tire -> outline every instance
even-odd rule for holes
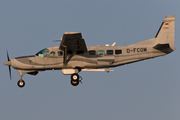
[[[79,84],[79,80],[71,80],[71,85],[73,86],[77,86]]]
[[[78,81],[79,81],[79,75],[76,73],[75,73],[71,75],[71,80]]]
[[[25,82],[23,80],[19,80],[17,83],[17,85],[21,88],[25,86]]]

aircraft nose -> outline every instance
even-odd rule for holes
[[[11,66],[11,61],[6,61],[4,64],[4,65]]]

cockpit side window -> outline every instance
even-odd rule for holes
[[[42,50],[37,53],[36,55],[40,57],[44,57],[49,51],[50,50],[46,48]]]
[[[63,52],[62,51],[58,51],[58,56],[62,56],[63,54]]]
[[[50,57],[55,57],[56,55],[57,54],[53,51],[47,56]]]

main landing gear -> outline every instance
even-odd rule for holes
[[[20,73],[20,77],[19,75],[20,79],[17,83],[17,85],[21,88],[25,86],[25,83],[23,79],[22,81],[22,76],[26,74],[24,73]]]
[[[76,73],[75,73],[71,75],[71,83],[73,86],[77,86],[79,83],[80,81],[82,83],[81,79],[82,81],[82,77],[80,76]],[[80,77],[81,80],[79,80]]]
[[[80,76],[76,73],[75,73],[71,75],[71,84],[74,86],[80,85],[79,84],[80,81],[82,84],[82,77]],[[20,73],[19,77],[20,79],[17,83],[17,85],[21,88],[23,88],[25,85],[25,81],[22,79],[23,75],[27,74],[25,73]]]

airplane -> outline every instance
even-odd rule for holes
[[[43,49],[34,55],[30,56],[25,56],[13,58],[14,59],[9,59],[8,50],[7,53],[7,57],[8,61],[3,64],[9,66],[9,70],[10,78],[11,80],[11,66],[18,71],[20,80],[16,84],[21,88],[25,86],[25,82],[22,78],[24,74],[37,75],[39,71],[52,70],[61,70],[63,74],[67,75],[71,75],[71,85],[76,86],[81,82],[82,78],[78,73],[82,71],[107,71],[105,72],[114,71],[109,69],[110,68],[128,64],[153,58],[160,56],[163,56],[172,52],[177,48],[174,47],[175,27],[175,15],[166,15],[155,37],[151,39],[127,46],[113,46],[116,44],[101,46],[87,46],[83,38],[81,33],[77,32],[65,32],[62,37],[60,45],[55,47],[51,47]]]

